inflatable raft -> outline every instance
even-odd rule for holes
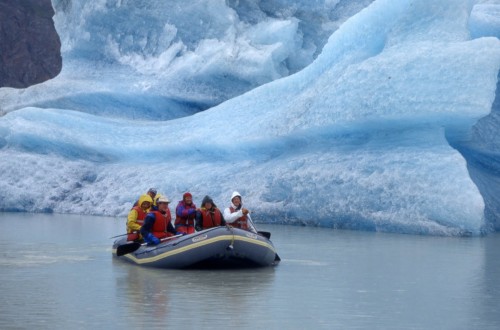
[[[112,250],[113,256],[117,259],[144,266],[173,269],[196,268],[236,268],[272,266],[278,264],[280,260],[272,243],[269,239],[271,233],[265,232],[255,233],[231,227],[215,227],[188,235],[169,237],[156,246],[149,246],[135,242],[127,242],[126,238],[115,240]]]

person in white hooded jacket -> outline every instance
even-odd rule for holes
[[[255,228],[251,219],[249,210],[243,207],[241,194],[236,191],[234,191],[231,196],[231,205],[224,210],[223,216],[227,224],[233,227],[251,231],[257,233]]]

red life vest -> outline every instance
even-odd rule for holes
[[[137,212],[137,216],[136,223],[142,226],[144,224],[144,220],[147,214],[141,207],[137,205],[131,208]],[[134,231],[128,230],[127,240],[132,241],[139,239],[140,237],[140,233],[139,235],[138,231]]]
[[[159,211],[156,211],[158,210],[152,212],[155,216],[155,221],[151,231],[151,233],[155,236],[160,239],[170,236],[172,236],[172,234],[167,232],[168,226],[171,220],[171,214],[169,209],[167,209],[165,214],[163,214]]]
[[[247,217],[248,216],[244,215],[243,216],[239,218],[233,222],[228,225],[231,225],[232,227],[241,228],[239,229],[249,230],[248,222]],[[232,206],[231,206],[229,208],[232,214],[233,213],[236,211]]]
[[[221,226],[222,220],[222,216],[220,210],[216,208],[215,207],[214,212],[210,212],[210,211],[203,208],[201,209],[202,219],[202,225],[203,229],[205,229],[213,227]]]
[[[181,226],[188,226],[186,227],[192,226],[194,227],[196,212],[191,215],[187,215],[188,210],[192,209],[196,209],[196,207],[194,203],[190,205],[185,205],[183,201],[180,201],[178,205],[176,211],[176,218],[174,223],[176,227]],[[178,214],[178,210],[181,206],[183,208],[182,212],[182,216]]]
[[[138,222],[141,226],[142,225],[147,214],[141,207],[137,206],[136,206],[131,209],[137,210],[136,211],[138,215],[137,218],[137,224]]]

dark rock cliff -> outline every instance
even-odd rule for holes
[[[55,13],[50,0],[0,0],[0,87],[24,88],[51,79],[60,73],[62,66],[62,60],[60,51],[61,45],[59,37],[55,29],[52,17]]]

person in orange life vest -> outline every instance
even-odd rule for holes
[[[153,201],[149,195],[145,194],[146,195],[141,195],[136,206],[133,207],[130,211],[127,218],[127,234],[128,232],[127,239],[130,241],[137,240],[141,238],[139,232],[140,229],[144,222],[146,215],[150,208]]]
[[[226,223],[222,214],[213,201],[211,197],[207,195],[203,199],[201,204],[201,208],[197,211],[196,216],[196,223],[195,227],[196,231],[200,231],[206,229],[219,226],[225,226]]]
[[[150,188],[147,192],[146,194],[150,196],[153,201],[154,201],[157,194],[157,189],[155,188]],[[140,205],[139,204],[139,203],[137,200],[134,204],[134,206]]]
[[[176,210],[175,228],[178,232],[182,232],[188,234],[194,233],[195,231],[194,224],[195,226],[195,220],[197,209],[196,211],[196,206],[192,201],[192,197],[191,193],[187,192],[183,194],[183,200],[178,203]]]
[[[231,197],[231,205],[224,210],[224,218],[227,224],[234,227],[251,231],[257,232],[254,227],[251,219],[249,210],[243,207],[241,195],[236,190]]]
[[[161,239],[175,235],[176,231],[171,223],[171,214],[168,206],[170,202],[166,196],[162,196],[157,199],[157,209],[152,211],[148,213],[144,220],[144,223],[141,228],[140,232],[143,237],[145,242],[149,245],[155,245],[159,244]]]

